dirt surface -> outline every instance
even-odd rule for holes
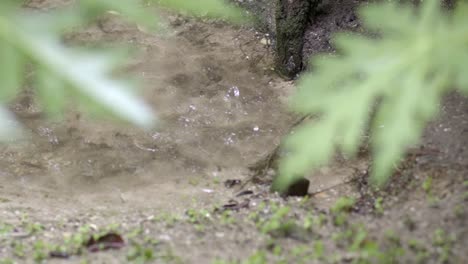
[[[137,262],[178,263],[461,263],[468,257],[467,201],[468,197],[468,100],[457,94],[450,94],[443,105],[440,117],[428,127],[421,145],[412,150],[388,187],[380,191],[371,190],[367,184],[368,159],[365,155],[356,160],[343,159],[308,176],[311,181],[309,198],[283,198],[268,191],[268,186],[252,184],[239,188],[250,175],[247,167],[272,152],[296,118],[285,110],[285,99],[294,89],[294,84],[278,78],[271,69],[272,55],[262,41],[265,36],[247,27],[237,28],[218,21],[200,21],[168,14],[170,28],[163,36],[143,32],[135,26],[123,23],[118,17],[108,16],[95,25],[71,37],[68,41],[76,45],[92,45],[98,43],[129,43],[139,50],[126,69],[144,81],[143,96],[159,113],[160,129],[144,131],[112,122],[90,119],[72,108],[63,121],[46,121],[29,88],[11,107],[30,131],[28,139],[0,147],[0,263],[22,263],[45,261],[49,263],[118,263]],[[109,232],[119,233],[126,243],[122,248],[93,253],[84,245],[90,236]],[[344,195],[351,199],[338,199]]]
[[[306,66],[313,55],[323,52],[333,52],[334,50],[331,41],[334,33],[356,31],[361,28],[361,25],[357,15],[357,11],[361,5],[365,4],[370,1],[362,0],[350,0],[338,1],[322,0],[318,10],[313,19],[309,24],[304,35],[304,42],[303,53],[304,65]]]

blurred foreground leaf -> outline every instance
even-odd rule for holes
[[[351,156],[357,153],[366,129],[371,121],[371,139],[373,156],[372,181],[379,185],[384,184],[404,154],[407,147],[418,142],[425,125],[437,114],[442,96],[447,91],[459,88],[461,92],[468,94],[468,20],[468,3],[461,1],[451,17],[441,9],[438,0],[427,0],[417,9],[411,6],[403,6],[392,3],[373,4],[362,8],[361,17],[366,27],[375,33],[380,37],[371,37],[349,34],[342,34],[335,37],[334,41],[339,55],[329,55],[313,59],[313,71],[302,78],[297,92],[292,99],[292,107],[297,112],[306,115],[312,114],[319,115],[319,119],[303,125],[285,140],[284,147],[289,153],[280,163],[280,174],[274,183],[274,189],[282,190],[309,171],[325,164],[331,160],[335,151],[340,150]],[[376,111],[376,118],[369,121],[372,111]]]
[[[114,115],[137,126],[148,128],[154,125],[155,119],[153,112],[144,102],[131,92],[129,83],[110,78],[110,74],[116,67],[119,54],[110,52],[101,52],[81,51],[65,46],[60,38],[62,33],[84,26],[106,12],[111,11],[130,21],[135,22],[148,28],[154,27],[157,21],[156,16],[138,1],[130,0],[80,0],[68,5],[43,12],[34,11],[21,8],[21,1],[11,0],[2,0],[0,4],[0,80],[0,104],[8,103],[18,92],[26,73],[25,67],[28,66],[28,73],[32,71],[36,80],[34,84],[38,97],[48,114],[60,115],[70,103],[85,105],[84,109],[104,109]],[[225,16],[232,19],[239,18],[240,11],[227,6],[220,0],[174,1],[160,1],[166,6],[180,10],[187,10],[197,15]],[[0,140],[9,139],[19,127],[7,109],[0,107]]]

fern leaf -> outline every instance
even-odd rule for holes
[[[39,36],[32,33],[25,35],[18,35],[24,51],[39,64],[48,69],[51,74],[50,78],[57,78],[66,84],[78,90],[93,100],[93,101],[102,105],[118,116],[137,125],[144,127],[148,127],[152,125],[154,121],[152,110],[139,99],[131,93],[124,83],[108,78],[107,75],[112,68],[110,62],[100,56],[95,56],[91,53],[81,54],[68,49],[49,36]]]
[[[319,115],[320,119],[315,123],[304,125],[286,139],[283,146],[290,152],[280,163],[280,175],[276,182],[282,188],[293,182],[308,171],[326,163],[337,148],[351,155],[356,153],[360,143],[364,129],[368,127],[370,112],[376,101],[381,101],[377,106],[376,118],[372,122],[372,144],[374,159],[372,179],[374,183],[384,184],[409,145],[417,143],[425,126],[437,113],[441,98],[446,91],[457,84],[463,91],[468,91],[468,80],[465,68],[468,57],[468,11],[467,4],[462,4],[457,10],[451,20],[442,11],[437,0],[428,0],[423,3],[420,9],[391,3],[370,5],[362,9],[361,14],[367,28],[375,31],[380,37],[375,38],[345,34],[337,35],[334,40],[338,53],[334,55],[322,56],[313,60],[314,72],[307,75],[300,81],[297,93],[292,98],[292,106],[294,110],[303,114]],[[452,47],[447,49],[448,39]]]
[[[5,48],[7,43],[11,45],[5,63],[14,65],[3,65],[0,72],[8,74],[10,78],[9,85],[3,87],[14,87],[18,89],[20,79],[18,76],[24,73],[18,58],[24,57],[30,59],[38,69],[39,93],[45,105],[51,102],[54,108],[47,108],[52,113],[58,113],[64,107],[60,100],[69,99],[63,97],[67,94],[59,90],[71,87],[97,104],[102,105],[115,115],[125,120],[142,127],[149,127],[153,125],[155,120],[152,110],[141,100],[131,93],[129,88],[125,83],[109,78],[109,74],[114,66],[114,56],[104,56],[100,53],[94,53],[90,52],[82,53],[66,47],[61,42],[56,32],[50,31],[50,23],[57,20],[48,20],[48,16],[29,14],[29,17],[22,15],[15,17],[0,17],[0,47]],[[8,88],[8,91],[14,91],[14,88]],[[9,79],[5,77],[3,84]]]

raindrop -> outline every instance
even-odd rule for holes
[[[240,93],[240,92],[237,86],[234,86],[230,88],[229,92],[233,94],[235,97],[239,97]]]
[[[58,139],[56,135],[55,137],[53,130],[49,128],[43,127],[39,127],[38,130],[39,135],[43,136],[48,138],[49,143],[56,145],[59,144],[59,140]]]
[[[208,193],[212,193],[215,191],[211,189],[202,189],[203,192]]]
[[[161,138],[161,134],[158,132],[157,132],[153,134],[152,137],[153,140],[157,140]]]
[[[228,137],[224,139],[225,146],[226,145],[231,145],[235,142],[235,138],[236,134],[235,133],[231,133]]]
[[[227,93],[224,97],[225,102],[226,101],[230,101],[228,100],[232,97],[238,97],[240,96],[240,92],[237,86],[233,86],[229,88]]]

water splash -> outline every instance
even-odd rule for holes
[[[235,143],[237,135],[235,135],[237,134],[233,132],[231,133],[230,133],[228,137],[224,138],[224,144],[227,145],[231,145]]]
[[[55,135],[52,129],[45,127],[39,127],[38,129],[38,133],[40,136],[47,137],[49,142],[50,143],[54,145],[58,145],[59,143],[58,137]]]
[[[238,87],[237,86],[233,86],[229,88],[227,94],[223,97],[224,101],[231,101],[229,100],[233,97],[237,97],[236,98],[240,96],[240,91]]]

